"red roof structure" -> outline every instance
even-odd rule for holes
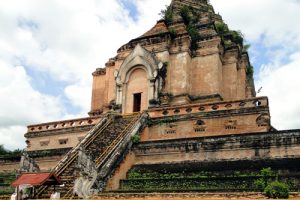
[[[60,185],[61,183],[61,181],[52,173],[25,173],[20,175],[11,185],[14,187],[18,187],[16,186],[28,184],[33,186],[48,185]]]

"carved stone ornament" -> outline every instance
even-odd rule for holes
[[[39,167],[32,158],[30,158],[28,154],[25,152],[23,152],[20,163],[20,167],[19,171],[20,173],[25,172],[38,172],[40,171]]]
[[[168,105],[170,100],[170,97],[167,95],[163,95],[159,98],[162,105]]]
[[[92,75],[94,76],[105,75],[106,73],[106,69],[104,68],[97,68],[95,72],[94,71]]]
[[[162,62],[159,62],[158,67],[160,69],[162,69],[164,65]]]
[[[119,72],[118,71],[117,69],[116,71],[115,69],[114,74],[115,79],[117,77]]]
[[[198,120],[193,123],[193,127],[196,133],[197,132],[205,132],[206,128],[205,122],[204,121],[199,119],[200,120]]]
[[[229,119],[230,120],[226,120],[224,124],[226,130],[227,129],[236,129],[237,127],[237,120]]]
[[[270,116],[268,114],[264,113],[265,114],[261,114],[257,119],[256,122],[259,127],[264,126],[269,126],[270,124]]]
[[[77,194],[80,197],[85,199],[90,197],[95,194],[98,193],[98,189],[94,189],[91,187],[95,184],[98,175],[96,166],[89,155],[86,154],[82,148],[81,148],[78,153],[78,157],[77,168],[79,173],[79,177],[75,180],[73,191],[73,194]]]

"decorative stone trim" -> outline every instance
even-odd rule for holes
[[[268,108],[268,98],[266,97],[260,97],[258,98],[252,98],[244,100],[230,101],[223,101],[211,103],[201,104],[191,104],[179,106],[166,107],[160,108],[152,108],[148,110],[149,116],[152,118],[157,118],[169,116],[173,116],[180,115],[197,113],[202,112],[207,112],[226,111],[243,109]],[[260,119],[257,120],[260,121]]]
[[[25,136],[27,139],[30,138],[39,137],[50,136],[63,134],[67,133],[69,134],[82,132],[86,132],[93,128],[95,126],[93,125],[88,125],[90,126],[76,127],[60,129],[55,129],[47,131],[31,132],[26,133]]]
[[[268,126],[270,125],[270,116],[266,113],[261,114],[257,119],[256,122],[259,127]]]
[[[95,72],[92,73],[93,76],[106,75],[106,68],[97,68]]]
[[[90,117],[86,118],[82,118],[69,120],[53,122],[46,123],[33,125],[30,125],[26,128],[28,128],[27,133],[41,132],[46,131],[50,131],[54,130],[65,129],[81,127],[94,125],[98,123],[101,119],[100,117]]]
[[[231,120],[227,120],[224,125],[226,130],[233,130],[237,129],[237,120],[233,120],[229,119]]]
[[[91,117],[95,117],[101,115],[103,113],[103,109],[101,108],[102,109],[93,110],[88,113],[89,116]]]

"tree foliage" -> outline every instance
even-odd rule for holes
[[[0,155],[4,155],[8,153],[8,152],[4,147],[3,145],[0,145]]]
[[[0,148],[0,156],[16,156],[21,155],[21,152],[23,152],[19,149],[15,149],[17,150],[12,151],[5,149],[5,148],[1,143]]]

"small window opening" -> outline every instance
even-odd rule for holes
[[[40,141],[40,146],[48,146],[48,145],[50,141]]]
[[[59,142],[60,146],[61,145],[67,144],[68,140],[69,139],[60,139]]]

